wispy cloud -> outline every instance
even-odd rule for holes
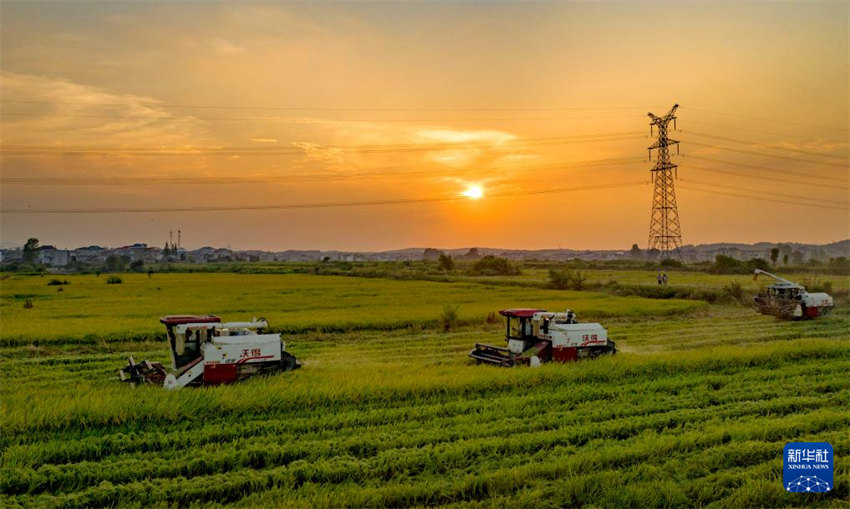
[[[420,129],[417,133],[418,138],[428,141],[434,141],[452,143],[478,143],[485,142],[497,145],[505,143],[516,139],[515,135],[501,131],[487,130],[468,130],[446,129]]]
[[[516,139],[515,135],[503,131],[487,130],[432,129],[419,129],[416,137],[427,142],[436,142],[448,144],[445,150],[440,150],[432,152],[426,155],[430,160],[439,164],[457,168],[461,168],[480,161],[487,149],[494,149]]]
[[[445,165],[455,167],[463,167],[468,165],[480,157],[483,150],[471,148],[462,149],[445,150],[429,153],[428,158],[432,161]]]
[[[432,167],[436,165],[465,170],[474,164],[476,170],[489,165],[491,161],[510,155],[510,143],[518,138],[515,134],[503,131],[451,129],[437,126],[405,125],[389,122],[383,123],[379,121],[369,122],[329,121],[300,119],[305,122],[315,122],[323,134],[322,138],[333,140],[332,144],[324,144],[312,141],[294,143],[305,151],[305,161],[320,161],[330,164],[344,163],[350,167],[369,168],[379,166],[390,166],[418,169]],[[518,162],[535,154],[515,154]],[[512,161],[503,159],[500,165],[509,165]],[[341,150],[337,147],[350,147],[354,148]]]
[[[315,161],[335,164],[344,162],[344,159],[341,155],[341,151],[332,147],[327,147],[316,143],[304,142],[294,142],[293,145],[303,150],[305,155],[305,160],[310,161]]]
[[[209,142],[210,138],[203,123],[194,117],[181,115],[157,105],[158,101],[150,97],[112,93],[104,89],[63,79],[0,71],[0,85],[5,100],[18,101],[4,104],[2,133],[5,144],[38,145],[47,144],[56,146],[82,144],[89,146],[141,145],[152,146],[190,146]]]
[[[541,155],[540,154],[518,153],[513,154],[508,154],[498,158],[493,161],[494,165],[499,166],[508,166],[540,159]]]
[[[231,41],[221,38],[214,38],[211,42],[212,48],[218,53],[224,55],[235,55],[243,53],[248,49]]]
[[[789,149],[793,151],[798,150],[808,151],[827,154],[840,151],[846,152],[848,148],[848,143],[844,142],[838,142],[830,140],[814,140],[806,142],[786,141],[773,144],[774,147]]]

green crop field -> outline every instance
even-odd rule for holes
[[[427,326],[435,324],[445,303],[460,305],[461,319],[482,322],[489,312],[513,305],[537,306],[559,310],[567,303],[584,316],[599,318],[603,317],[676,314],[706,307],[701,303],[682,301],[651,301],[634,297],[612,297],[599,293],[538,290],[529,295],[528,290],[501,286],[483,286],[477,283],[439,283],[424,281],[398,281],[331,276],[321,277],[293,274],[281,275],[193,274],[122,275],[123,284],[107,285],[105,276],[62,276],[70,285],[48,286],[49,277],[14,276],[3,281],[0,315],[3,319],[2,344],[54,343],[104,341],[160,336],[164,330],[155,318],[167,314],[218,314],[228,319],[249,319],[253,316],[264,317],[278,330],[296,333],[312,330],[341,331],[356,329],[393,329],[412,325]],[[24,309],[23,304],[28,298],[33,304],[32,309]]]
[[[767,276],[760,276],[755,282],[752,275],[713,275],[701,272],[671,269],[662,271],[669,277],[668,285],[677,286],[692,286],[700,288],[719,288],[734,281],[750,292],[756,292],[764,285],[773,281]],[[626,285],[634,285],[657,286],[657,275],[660,270],[622,270],[600,269],[581,269],[581,273],[586,277],[587,284],[609,284],[613,282]],[[805,285],[831,282],[835,290],[847,292],[850,288],[850,278],[836,275],[820,275],[793,273],[787,273],[777,270],[777,276]],[[548,269],[525,268],[519,276],[493,276],[485,278],[458,278],[462,280],[489,280],[493,282],[522,282],[543,284],[548,280]]]
[[[122,276],[123,284],[105,285],[105,276],[63,276],[70,284],[48,287],[49,277],[13,276],[0,281],[2,412],[1,507],[388,507],[411,506],[502,507],[725,507],[846,506],[850,493],[850,308],[841,300],[833,316],[811,321],[786,322],[755,314],[750,308],[688,300],[659,300],[470,282],[430,282],[301,275],[158,274]],[[132,388],[117,381],[116,371],[130,356],[168,362],[168,354],[158,316],[176,313],[215,313],[230,321],[265,316],[304,365],[303,369],[226,386],[169,392],[157,387]],[[503,324],[486,322],[488,313],[510,306],[570,307],[584,320],[600,320],[621,351],[615,356],[577,363],[506,369],[473,365],[465,356],[476,342],[500,343]],[[827,494],[790,494],[782,486],[782,449],[790,441],[829,441],[835,449],[835,488]],[[460,321],[448,332],[439,327],[444,304],[459,305]],[[723,281],[703,274],[707,285]],[[634,275],[613,273],[615,280]]]

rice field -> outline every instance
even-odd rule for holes
[[[74,276],[60,293],[39,277],[2,280],[2,417],[0,503],[3,507],[388,507],[411,506],[476,507],[726,507],[847,506],[850,445],[850,311],[844,302],[832,317],[806,322],[781,322],[740,307],[479,284],[381,280],[298,275],[127,275],[121,285],[106,285],[100,276]],[[130,355],[164,362],[169,358],[156,317],[175,312],[215,313],[231,320],[262,314],[286,336],[287,348],[304,363],[304,369],[221,387],[166,392],[156,387],[131,388],[116,382],[115,372]],[[507,369],[470,364],[466,355],[475,342],[499,343],[502,324],[484,322],[489,311],[520,305],[576,309],[581,319],[600,319],[621,350],[616,356],[573,364]],[[827,494],[790,494],[782,489],[782,448],[788,441],[828,441],[835,447],[835,488]],[[463,322],[447,333],[435,327],[444,303],[459,304]],[[20,295],[32,295],[33,309],[24,309]]]
[[[765,284],[770,284],[773,280],[766,276],[760,276],[755,282],[752,275],[740,274],[716,275],[699,272],[672,269],[663,271],[668,275],[670,286],[685,286],[706,289],[716,289],[733,282],[740,284],[743,288],[751,293],[755,293]],[[613,282],[623,285],[657,286],[657,270],[580,269],[589,285],[599,284],[604,285]],[[850,277],[829,274],[823,275],[784,272],[780,267],[773,272],[779,276],[802,285],[820,284],[831,282],[835,291],[846,293],[850,288]],[[485,278],[462,277],[457,279],[472,281],[485,279],[494,282],[509,282],[545,284],[548,279],[548,269],[532,268],[524,268],[519,276],[493,276]]]
[[[168,314],[216,314],[228,320],[245,320],[253,316],[265,317],[276,330],[291,333],[310,331],[344,331],[356,329],[395,329],[413,326],[435,326],[444,304],[458,305],[462,321],[482,322],[490,312],[517,305],[560,309],[567,303],[584,317],[603,317],[676,314],[706,308],[704,303],[672,300],[652,301],[634,297],[614,297],[600,293],[539,290],[530,293],[527,289],[469,282],[447,283],[290,274],[214,274],[121,274],[122,284],[106,284],[107,275],[60,276],[68,285],[48,286],[52,277],[14,276],[2,281],[0,296],[0,317],[3,321],[2,344],[93,342],[160,337],[163,331],[156,317]],[[32,302],[32,309],[23,308],[27,300]]]

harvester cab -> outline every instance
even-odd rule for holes
[[[507,347],[500,347],[478,343],[468,356],[477,362],[509,367],[517,364],[535,366],[546,361],[569,362],[616,352],[615,343],[607,339],[607,330],[597,323],[580,324],[573,311],[567,310],[563,313],[548,312],[541,309],[524,309],[502,309],[499,313],[506,318],[506,339]]]
[[[134,384],[143,383],[161,385],[170,390],[187,386],[214,385],[230,383],[258,374],[292,370],[301,367],[295,357],[285,351],[285,344],[277,333],[264,333],[269,324],[263,319],[255,319],[250,322],[235,322],[223,323],[219,317],[211,316],[172,315],[160,318],[160,322],[166,326],[172,361],[172,373],[165,369],[162,364],[145,361],[137,364],[131,356],[128,365],[118,372],[121,380]]]
[[[160,317],[160,322],[165,325],[170,346],[172,361],[172,369],[178,370],[198,358],[201,354],[201,346],[207,342],[210,338],[212,330],[207,328],[205,324],[221,324],[221,318],[212,315],[202,316],[174,316]],[[175,329],[182,324],[181,333],[176,333]]]
[[[754,300],[756,309],[762,314],[773,316],[784,319],[810,319],[829,314],[834,307],[833,297],[825,293],[810,293],[806,291],[805,287],[760,269],[755,269],[753,279],[757,281],[758,275],[765,275],[773,278],[776,282],[766,287],[764,291],[755,296]]]

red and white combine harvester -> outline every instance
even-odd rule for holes
[[[477,343],[468,356],[478,362],[508,367],[516,365],[525,365],[536,366],[544,362],[571,362],[616,353],[615,343],[608,339],[607,330],[598,323],[579,323],[574,312],[568,309],[563,313],[550,312],[540,309],[509,309],[498,311],[501,315],[506,317],[506,336],[507,348]]]
[[[187,386],[216,385],[235,382],[251,375],[293,370],[300,367],[295,357],[287,352],[279,334],[263,332],[269,327],[265,319],[255,319],[250,322],[222,322],[218,316],[195,316],[173,315],[160,318],[160,322],[166,326],[171,353],[173,373],[169,373],[162,364],[148,361],[136,363],[131,356],[128,364],[118,372],[121,380],[134,384],[143,383],[161,385],[168,389],[175,389]]]
[[[809,293],[804,286],[759,269],[754,270],[753,280],[757,280],[759,275],[765,275],[774,279],[776,283],[766,286],[765,290],[754,297],[756,309],[762,314],[774,316],[778,318],[791,320],[812,319],[830,314],[834,307],[833,297],[826,293]]]

